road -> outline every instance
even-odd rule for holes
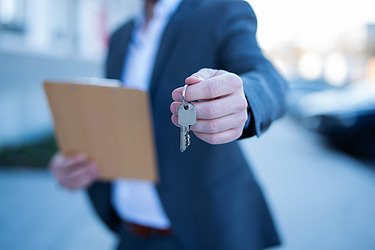
[[[283,245],[276,250],[308,250],[325,249],[330,250],[375,249],[375,167],[368,163],[361,162],[327,147],[319,136],[302,128],[286,117],[277,123],[264,136],[241,141],[242,148],[253,164],[255,172],[262,185],[283,239]],[[116,239],[96,218],[84,192],[70,192],[62,190],[45,170],[36,170],[18,169],[18,170],[0,170],[0,249],[75,250],[89,249],[94,250],[112,249],[116,244]]]

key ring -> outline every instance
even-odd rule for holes
[[[185,99],[186,92],[188,85],[186,84],[185,83],[182,94],[182,99],[184,103],[186,102]]]

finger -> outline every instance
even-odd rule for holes
[[[202,81],[197,84],[191,85],[187,88],[186,93],[185,100],[189,102],[199,100],[212,99],[225,96],[233,93],[238,90],[242,89],[242,80],[237,76],[233,74],[227,73],[210,78]]]
[[[214,119],[228,115],[236,113],[241,113],[246,112],[248,105],[245,97],[235,95],[231,95],[224,98],[216,99],[210,101],[196,102],[191,103],[195,106],[197,114],[197,119]],[[170,106],[170,110],[173,114],[178,115],[179,109],[181,105],[181,102],[172,102]]]
[[[172,114],[176,114],[177,116],[179,108],[182,104],[180,101],[174,101],[176,102],[172,102],[170,105],[170,110]]]
[[[87,166],[69,174],[69,175],[64,178],[60,180],[60,184],[66,188],[73,190],[74,190],[87,187],[90,184],[98,177],[98,172],[97,167],[93,164]]]
[[[80,168],[81,168],[90,163],[88,157],[83,154],[79,154],[74,156],[70,157],[63,156],[59,159],[57,161],[52,167],[53,171],[54,171],[59,174],[64,174],[69,173]]]
[[[180,127],[178,123],[178,116],[174,114],[171,116],[171,120],[174,125],[178,127]]]
[[[197,137],[206,142],[214,145],[227,143],[233,141],[237,139],[241,136],[242,132],[242,129],[231,129],[220,133],[212,134],[203,133],[197,132],[194,131],[194,133]]]
[[[185,87],[180,87],[176,89],[172,92],[172,99],[175,101],[181,101],[183,89]]]
[[[69,184],[65,187],[71,190],[75,190],[87,188],[89,186],[97,179],[97,176],[91,175],[90,177],[90,174],[83,174],[82,176],[77,178],[77,180],[75,180],[70,184]]]
[[[197,120],[197,123],[193,126],[190,127],[191,130],[196,132],[208,134],[214,134],[223,132],[234,128],[240,127],[242,128],[246,121],[247,117],[246,111],[242,113],[238,113],[215,119],[209,120]]]
[[[200,82],[204,79],[202,79],[198,76],[193,75],[188,77],[185,80],[185,84],[190,85],[192,85]]]
[[[198,102],[194,102],[193,105],[195,106],[197,114],[197,119],[208,119],[210,120],[236,113],[241,113],[247,109],[247,101],[238,101],[237,97],[233,96],[227,96],[229,97],[214,100],[210,101]],[[170,110],[174,115],[178,115],[179,109],[181,102],[172,102],[170,106]]]
[[[224,98],[217,99],[209,101],[199,102],[195,102],[192,104],[196,107],[197,113],[197,119],[206,119],[210,120],[226,116],[232,114],[246,111],[247,105],[246,100],[239,99],[239,96],[231,95]],[[176,103],[172,106],[177,105]],[[174,108],[176,107],[171,107]]]
[[[229,115],[235,112],[237,110],[232,106],[230,106],[230,100],[219,99],[217,100],[203,102],[197,103],[192,104],[195,106],[197,114],[197,119],[213,119],[228,115]],[[181,102],[172,102],[170,106],[170,110],[174,115],[178,116],[180,105],[181,107]]]
[[[195,73],[185,79],[185,83],[189,85],[195,84],[202,81],[225,73],[227,71],[221,70],[217,70],[208,68],[204,68]]]
[[[193,74],[185,79],[185,84],[190,85],[192,85],[211,78],[217,76],[227,73],[229,72],[222,70],[217,70],[206,68],[204,68]],[[176,101],[181,101],[181,97],[182,93],[184,87],[179,87],[172,92],[172,99]]]
[[[51,169],[55,167],[55,166],[60,164],[60,162],[62,162],[64,157],[62,153],[59,152],[55,154],[52,158],[49,163],[49,168],[51,168]]]
[[[83,161],[88,158],[83,154],[79,154],[68,156],[63,155],[62,153],[59,153],[53,158],[52,163],[52,167],[55,168],[59,168],[66,164],[68,164]]]

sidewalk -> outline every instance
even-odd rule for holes
[[[74,193],[62,190],[52,179],[50,175],[46,171],[34,170],[19,170],[13,171],[0,170],[0,195],[1,199],[0,208],[0,249],[9,250],[83,250],[87,249],[94,250],[98,250],[113,249],[115,242],[114,238],[95,217],[91,208],[88,204],[86,195],[82,192],[78,192]]]
[[[319,137],[301,128],[287,118],[278,123],[260,139],[254,138],[241,142],[243,149],[253,162],[255,172],[263,187],[281,233],[284,243],[280,250],[306,250],[327,249],[332,250],[375,249],[375,169],[342,154],[325,147]],[[56,185],[46,171],[20,170],[0,170],[0,249],[61,250],[100,250],[113,249],[116,243],[115,239],[95,217],[84,193],[73,193],[63,190]]]
[[[319,249],[336,250],[351,250],[355,249],[366,250],[375,249],[375,165],[365,164],[326,146],[321,138],[314,133],[304,129],[287,118],[281,121],[260,139],[251,139],[243,143],[244,149],[251,158],[257,174],[272,206],[283,240],[283,250],[315,250]]]

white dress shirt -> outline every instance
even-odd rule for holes
[[[161,40],[163,32],[171,16],[180,4],[181,0],[160,0],[155,4],[153,17],[144,29],[145,19],[143,12],[137,19],[136,25],[132,35],[132,40],[129,47],[123,74],[123,81],[126,87],[140,89],[145,91],[149,89],[151,78],[156,57]],[[164,210],[154,184],[147,181],[121,179],[113,182],[112,203],[116,211],[123,220],[130,222],[155,228],[163,229],[170,227],[170,222]]]

